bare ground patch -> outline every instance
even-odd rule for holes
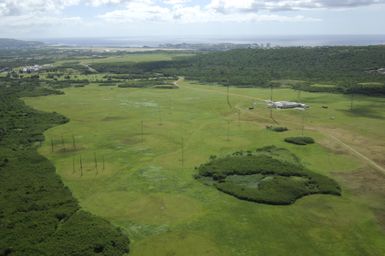
[[[367,137],[341,129],[335,129],[319,128],[318,130],[329,137],[328,139],[324,139],[321,144],[338,154],[342,153],[351,154],[358,156],[367,163],[369,163],[385,173],[385,144],[381,138],[375,139]]]
[[[352,172],[348,172],[336,173],[335,175],[341,179],[342,179],[344,186],[357,196],[365,199],[369,206],[372,210],[379,224],[385,231],[385,175],[377,170],[374,169],[368,166],[366,166]]]
[[[75,148],[72,146],[65,147],[61,146],[59,147],[54,149],[54,152],[57,153],[61,154],[66,153],[72,153],[81,151],[85,149],[85,147],[80,146],[76,146],[76,148]]]
[[[131,145],[136,144],[141,142],[141,139],[137,136],[135,137],[125,138],[121,140],[121,144],[122,143],[126,145]],[[139,135],[141,135],[140,133]]]
[[[100,120],[102,121],[114,121],[127,119],[127,117],[117,116],[108,116],[102,119]]]

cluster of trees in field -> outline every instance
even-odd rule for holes
[[[95,255],[122,255],[128,252],[129,240],[121,231],[102,219],[81,210],[78,203],[56,173],[54,167],[48,160],[37,153],[36,148],[44,139],[43,132],[50,127],[67,122],[68,119],[55,113],[46,113],[34,110],[26,106],[18,97],[25,96],[36,96],[56,93],[52,90],[43,92],[40,84],[32,79],[27,81],[1,79],[0,84],[0,216],[0,255],[56,256]]]
[[[139,63],[102,63],[91,65],[100,72],[108,72],[120,74],[143,74],[161,72],[166,75],[178,75],[202,82],[228,84],[243,87],[259,87],[280,86],[273,80],[286,79],[304,80],[308,83],[292,84],[296,89],[317,91],[317,88],[310,87],[311,83],[330,83],[337,86],[333,88],[323,88],[322,90],[346,93],[385,94],[385,74],[377,72],[378,69],[385,68],[385,46],[368,46],[366,47],[315,47],[311,48],[297,47],[261,49],[238,49],[222,52],[199,53],[194,56],[181,58],[170,61],[162,61]],[[382,85],[378,87],[359,85],[366,82],[376,82]]]
[[[241,199],[262,203],[273,204],[290,204],[295,202],[298,198],[312,194],[325,194],[340,195],[341,191],[340,187],[334,180],[306,169],[300,162],[297,157],[294,157],[295,161],[288,161],[279,158],[279,154],[288,154],[287,150],[272,146],[267,148],[258,149],[254,152],[239,152],[223,157],[211,157],[210,161],[198,167],[198,173],[195,178],[207,182],[207,178],[217,189]],[[254,179],[255,175],[259,175],[258,181]]]

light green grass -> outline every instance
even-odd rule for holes
[[[380,87],[384,86],[384,84],[379,82],[367,82],[365,83],[359,83],[359,85],[361,85],[369,87]]]
[[[324,88],[335,88],[336,86],[337,85],[327,84],[312,84],[311,87]]]
[[[158,61],[162,61],[171,60],[176,57],[182,57],[191,56],[195,54],[184,53],[166,52],[155,52],[153,53],[136,53],[120,55],[97,59],[85,59],[81,61],[81,63],[86,64],[101,63],[134,62],[139,62]]]
[[[269,117],[269,111],[264,102],[259,101],[255,110],[247,110],[253,101],[252,97],[269,99],[270,89],[230,89],[231,110],[226,101],[226,88],[183,82],[179,90],[136,89],[92,86],[65,89],[65,95],[24,99],[28,104],[40,110],[58,112],[70,118],[70,123],[50,129],[45,133],[46,141],[38,151],[54,162],[58,173],[85,209],[110,221],[124,230],[131,237],[132,256],[207,255],[360,255],[385,255],[385,232],[378,224],[370,208],[374,205],[381,205],[378,198],[354,194],[350,189],[349,180],[340,178],[341,173],[348,173],[365,164],[359,160],[346,154],[337,154],[318,144],[301,147],[285,143],[283,139],[288,136],[299,136],[303,112],[294,110],[273,111],[273,115],[280,124],[288,127],[291,131],[280,134],[266,130],[264,125],[273,124]],[[272,206],[242,201],[204,185],[192,177],[195,166],[207,161],[210,155],[223,155],[239,150],[254,149],[268,145],[274,145],[288,149],[300,157],[304,165],[310,169],[336,179],[342,187],[343,197],[320,195],[308,196],[289,206]],[[337,128],[384,141],[384,136],[384,99],[361,97],[357,98],[356,107],[366,107],[373,116],[369,118],[350,114],[346,111],[350,106],[349,98],[341,95],[302,93],[301,100],[312,106],[305,114],[305,136],[312,136],[318,141],[330,141],[328,136],[310,128],[322,126],[326,129]],[[294,100],[298,95],[290,89],[274,90],[274,100]],[[77,152],[71,151],[73,134],[76,139]],[[184,160],[182,169],[181,141],[184,137]],[[79,161],[81,154],[84,174],[80,178]],[[144,124],[144,143],[141,142],[141,120]],[[51,138],[56,142],[55,153],[51,153]],[[61,150],[60,137],[64,138],[66,151]],[[94,152],[98,160],[98,172],[95,168]],[[102,171],[102,156],[105,160],[105,169]],[[329,109],[322,109],[321,105],[329,105]],[[73,171],[73,159],[75,159],[75,171]],[[241,113],[238,121],[238,109]]]

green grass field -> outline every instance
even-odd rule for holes
[[[39,152],[55,164],[58,173],[85,210],[109,220],[127,233],[131,241],[131,256],[212,255],[358,255],[385,255],[385,207],[383,203],[385,179],[363,159],[352,154],[333,137],[337,137],[380,165],[384,163],[385,119],[384,98],[355,97],[354,108],[351,112],[349,96],[331,94],[302,92],[300,100],[312,106],[307,112],[292,110],[273,110],[273,118],[281,125],[289,128],[289,132],[277,133],[265,129],[265,125],[277,125],[270,118],[270,111],[262,100],[269,99],[270,89],[230,89],[231,108],[226,102],[226,88],[181,81],[177,90],[140,89],[90,86],[64,89],[65,95],[30,98],[25,99],[26,103],[41,111],[55,111],[69,117],[70,123],[47,130],[45,143],[39,148]],[[288,149],[300,157],[305,167],[334,179],[342,186],[342,196],[316,195],[307,196],[288,206],[273,206],[243,201],[221,192],[194,179],[195,167],[207,161],[210,155],[224,155],[239,150],[252,150],[269,145],[274,145]],[[318,143],[303,147],[289,144],[283,141],[286,136],[301,136],[302,119],[305,125],[304,135],[313,137]],[[297,100],[297,93],[289,89],[278,89],[274,91],[274,100]],[[257,103],[255,110],[248,109],[256,99]],[[82,176],[80,168],[80,156],[82,160]],[[72,135],[75,139],[76,150],[73,145]],[[328,104],[328,109],[320,108]],[[54,145],[52,153],[51,139]]]
[[[96,59],[86,59],[80,62],[84,64],[103,63],[109,63],[130,62],[140,62],[157,61],[161,61],[172,60],[173,58],[180,57],[192,56],[195,54],[185,53],[181,52],[181,53],[159,52],[147,52],[143,53],[137,53],[125,54],[111,57]]]

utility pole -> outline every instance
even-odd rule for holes
[[[238,126],[240,126],[241,116],[241,111],[242,110],[238,109]]]
[[[229,79],[227,79],[227,103],[230,109],[232,108],[230,101],[229,86],[230,86],[229,81]]]
[[[272,103],[273,99],[273,85],[274,84],[270,83],[270,100]],[[273,119],[273,111],[271,106],[270,111],[270,118]]]
[[[159,105],[158,109],[159,119],[159,125],[162,125],[162,115],[161,108]]]
[[[181,157],[182,171],[184,168],[184,139],[182,136],[181,143]]]
[[[141,141],[143,144],[144,140],[144,132],[143,134],[144,130],[144,123],[142,119],[141,124]]]
[[[98,165],[97,160],[96,153],[94,153],[94,161],[96,172],[98,169]]]
[[[230,122],[231,121],[227,120],[227,139],[225,140],[230,141],[229,137],[230,123]]]
[[[305,111],[307,110],[303,110],[302,119],[302,125],[301,132],[302,136],[304,136],[304,132],[305,122]]]
[[[73,175],[75,172],[75,157],[73,157]]]
[[[65,152],[66,150],[64,142],[64,139],[62,135],[61,137],[61,141],[62,147],[64,150]]]
[[[83,175],[83,168],[82,157],[80,154],[80,162],[79,160],[80,164],[81,178]]]
[[[75,137],[76,136],[72,135],[72,139],[73,149],[76,150],[76,146]]]

